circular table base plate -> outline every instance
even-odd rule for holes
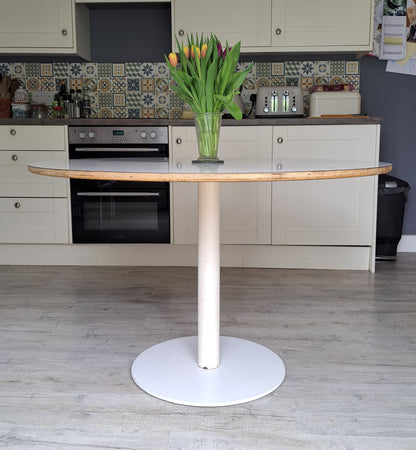
[[[272,392],[283,382],[285,375],[285,367],[283,361],[271,350],[257,343],[233,337],[220,337],[220,366],[216,369],[201,369],[197,364],[197,336],[169,340],[153,346],[143,352],[134,360],[131,370],[133,379],[140,388],[151,395],[161,399],[178,404],[193,406],[220,406],[233,405],[248,402],[262,397]]]

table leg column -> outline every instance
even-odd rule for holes
[[[219,182],[200,182],[198,186],[199,210],[198,263],[198,366],[204,369],[214,369],[218,367],[220,362],[220,238],[220,213]]]

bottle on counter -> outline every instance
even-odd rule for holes
[[[89,89],[90,88],[86,87],[84,89],[82,105],[82,117],[85,118],[90,118],[91,114],[91,102],[90,98]]]
[[[74,118],[79,118],[81,117],[82,107],[83,98],[82,93],[80,89],[77,89],[77,90],[74,97]]]
[[[69,109],[68,114],[69,112],[69,118],[74,118],[75,116],[75,91],[74,89],[70,89],[69,100]]]
[[[60,89],[57,95],[58,102],[58,106],[64,108],[64,96],[69,94],[68,93],[67,90],[66,83],[63,79],[61,82]]]

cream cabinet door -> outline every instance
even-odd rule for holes
[[[220,184],[221,220],[221,244],[271,244],[271,182],[259,183],[229,182]],[[259,159],[267,159],[271,162],[272,140],[272,127],[250,127],[236,126],[234,127],[222,127],[221,131],[218,156],[225,161],[248,159],[255,161]],[[196,183],[173,183],[173,239],[175,244],[193,244],[198,242],[198,196]],[[197,158],[197,145],[194,127],[173,127],[171,138],[172,146],[171,163],[175,165],[179,164],[184,160],[192,160]]]
[[[72,0],[1,0],[0,28],[0,43],[1,47],[25,48],[36,47],[73,47],[72,24]]]
[[[374,0],[317,0],[313,1],[307,0],[272,0],[272,46],[275,51],[289,51],[293,49],[306,51],[355,50],[366,50],[371,49],[374,4]]]
[[[173,27],[173,47],[176,49],[175,34],[181,42],[181,35],[185,40],[188,33],[208,35],[213,32],[223,43],[227,41],[232,45],[241,40],[242,47],[261,47],[270,46],[271,42],[270,30],[271,16],[271,0],[212,0],[208,1],[198,0],[176,0],[172,3]]]
[[[272,192],[272,243],[292,245],[373,245],[376,215],[377,177],[364,177],[330,180],[279,182],[273,183]],[[283,158],[297,159],[302,158],[310,159],[359,160],[378,160],[379,125],[344,125],[340,126],[305,126],[273,127],[273,157],[275,165]]]

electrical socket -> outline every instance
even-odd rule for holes
[[[52,106],[55,92],[51,91],[36,91],[31,93],[32,101],[34,103],[44,103],[45,105]]]

